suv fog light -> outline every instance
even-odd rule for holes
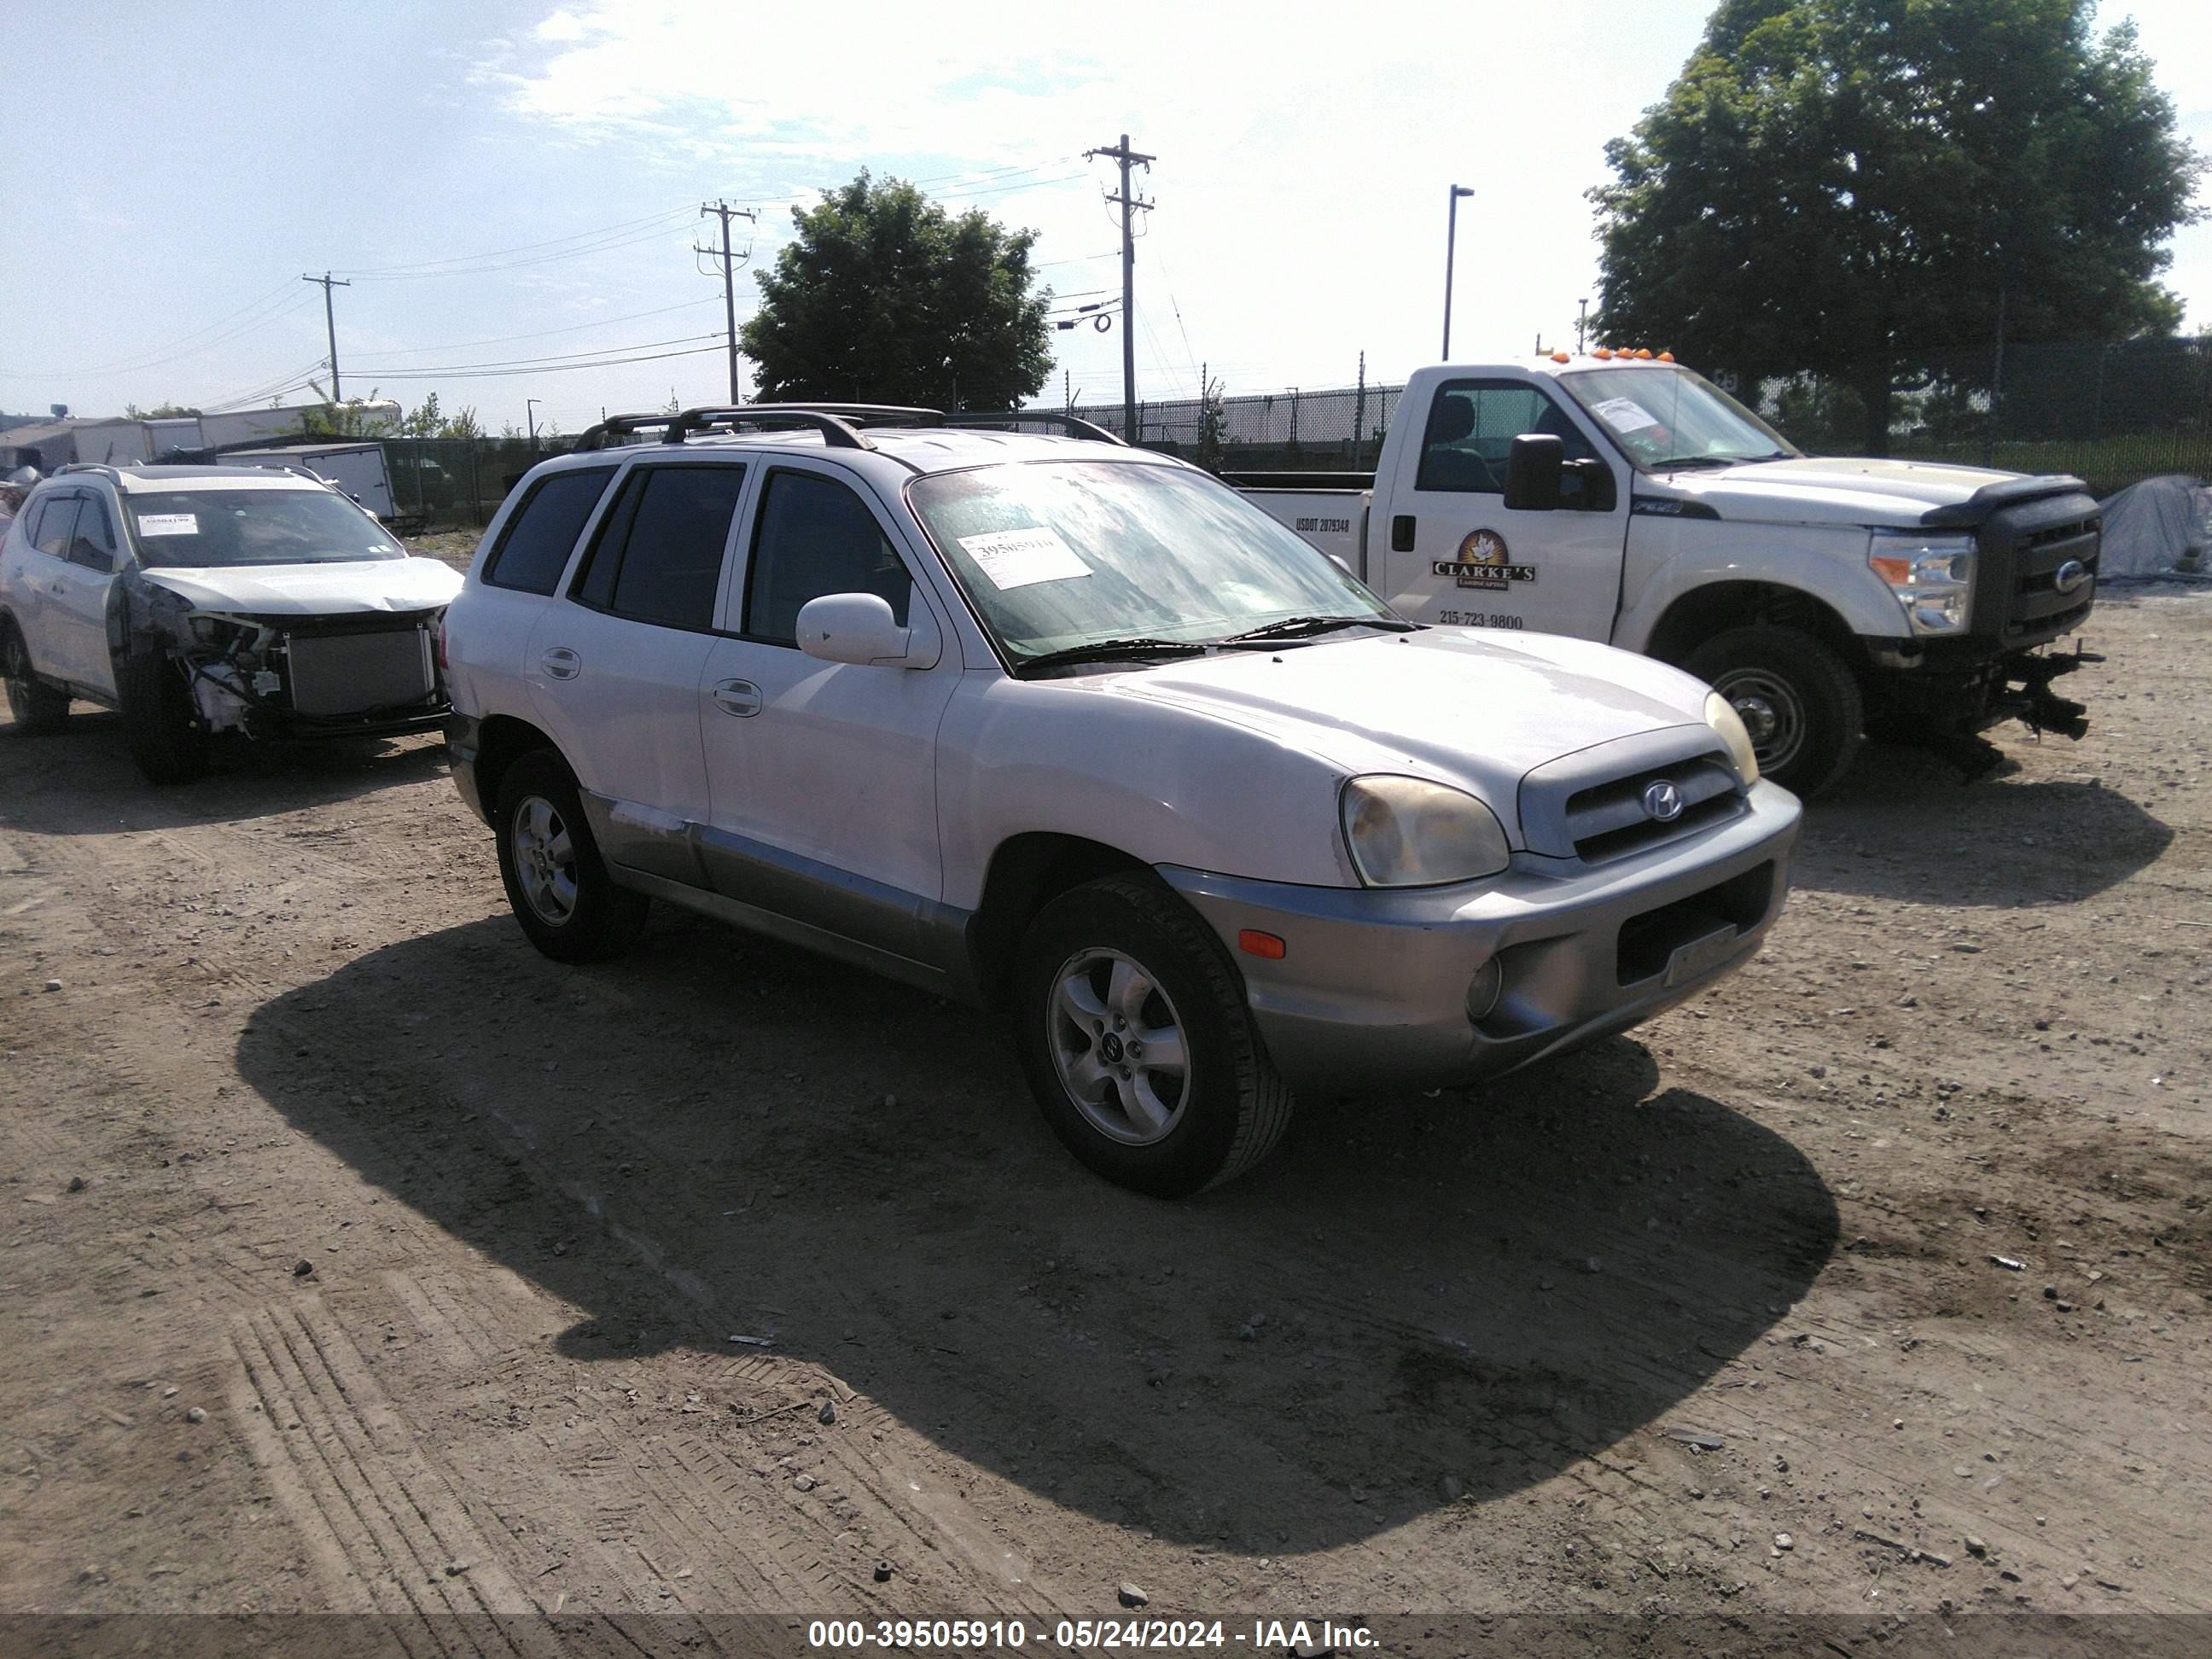
[[[1469,981],[1466,994],[1466,1006],[1470,1021],[1479,1023],[1494,1012],[1501,995],[1503,975],[1498,960],[1493,957],[1478,969]]]

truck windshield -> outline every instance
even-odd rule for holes
[[[1559,375],[1559,382],[1601,423],[1638,468],[1650,471],[1796,457],[1801,453],[1753,412],[1694,372],[1678,368],[1624,367],[1575,370]]]
[[[404,558],[406,550],[362,509],[335,494],[319,489],[239,489],[127,493],[124,498],[139,558],[148,567],[199,567],[298,564]]]
[[[1202,646],[1275,623],[1328,619],[1399,626],[1389,610],[1340,568],[1226,487],[1204,475],[1175,465],[1074,461],[997,465],[918,479],[908,487],[915,510],[992,632],[1014,663],[1102,643]]]

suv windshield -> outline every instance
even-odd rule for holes
[[[404,558],[405,550],[361,508],[335,494],[322,489],[234,489],[127,493],[122,497],[141,561],[149,567],[284,565]]]
[[[1395,624],[1394,613],[1337,566],[1221,483],[1178,465],[1073,461],[1005,465],[922,478],[908,486],[914,508],[991,630],[1014,663],[1108,641],[1170,641],[1203,645],[1294,619]]]
[[[1601,423],[1638,468],[1655,471],[1683,465],[1710,465],[1794,457],[1801,453],[1757,416],[1696,373],[1679,368],[1589,368],[1560,374],[1558,381]]]

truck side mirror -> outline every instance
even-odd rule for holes
[[[1564,446],[1561,438],[1553,434],[1524,434],[1513,438],[1510,446],[1503,506],[1509,511],[1555,511],[1560,507]]]

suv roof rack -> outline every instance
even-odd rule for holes
[[[55,469],[50,476],[58,477],[71,473],[98,473],[121,483],[121,472],[118,467],[110,464],[72,461]]]
[[[667,421],[664,442],[680,446],[690,434],[717,425],[751,422],[810,426],[821,432],[826,447],[872,450],[877,447],[848,420],[829,411],[829,406],[769,404],[746,405],[707,406],[688,410]],[[848,412],[862,406],[843,405]]]
[[[1060,412],[1017,410],[1013,411],[967,411],[944,416],[941,423],[949,427],[969,428],[1004,425],[1043,424],[1060,427],[1075,437],[1127,447],[1123,438],[1085,419]]]
[[[627,435],[641,428],[671,424],[677,417],[665,412],[613,416],[587,428],[580,437],[574,447],[579,452],[605,448],[610,437]]]

